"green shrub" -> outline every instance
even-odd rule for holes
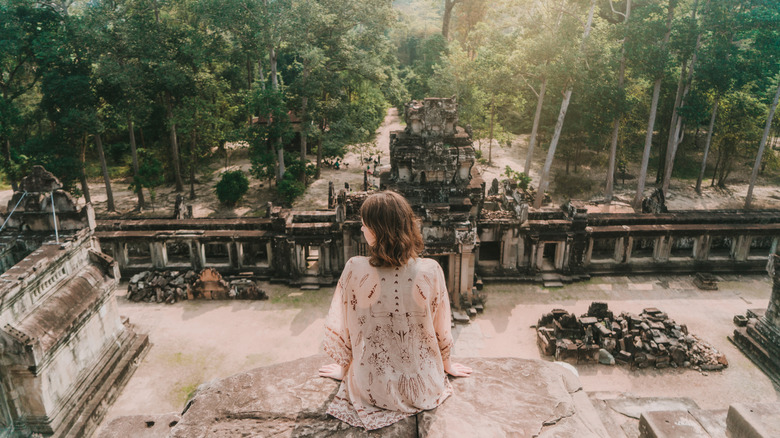
[[[245,174],[240,170],[224,172],[219,182],[217,183],[216,188],[217,197],[222,204],[229,206],[234,206],[248,190],[249,186],[249,181]]]
[[[306,186],[301,182],[295,179],[293,175],[289,173],[286,173],[284,178],[278,182],[277,191],[287,205],[291,205],[296,198],[300,196],[305,192]]]
[[[515,181],[520,189],[527,190],[530,182],[532,179],[523,172],[518,172],[513,170],[510,166],[506,166],[504,174],[508,178]]]

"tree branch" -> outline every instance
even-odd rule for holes
[[[611,0],[609,0],[610,5],[612,12],[616,14],[625,18],[626,14],[618,11],[614,8],[613,1]]]

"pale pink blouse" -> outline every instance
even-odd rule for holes
[[[443,361],[449,358],[452,345],[450,304],[443,272],[436,260],[421,258],[411,258],[404,267],[372,267],[367,257],[357,256],[347,261],[337,286],[326,322],[324,349],[345,371],[339,390],[328,408],[327,413],[351,425],[371,430],[386,426],[422,411],[438,407],[452,392],[452,387],[445,373]]]

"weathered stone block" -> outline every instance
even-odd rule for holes
[[[317,369],[330,360],[324,356],[314,356],[281,364],[260,368],[202,385],[178,419],[172,414],[160,416],[137,416],[111,421],[98,438],[111,438],[122,436],[159,437],[164,432],[174,438],[255,436],[266,437],[397,437],[402,438],[425,437],[528,436],[553,437],[609,437],[576,376],[563,367],[549,362],[511,358],[459,360],[475,370],[471,377],[453,380],[454,394],[439,407],[370,433],[350,426],[324,413],[337,390],[339,382],[317,376]],[[160,434],[142,435],[150,429],[160,430]],[[172,421],[179,421],[169,431],[165,430]],[[154,425],[147,427],[145,421],[154,421]]]

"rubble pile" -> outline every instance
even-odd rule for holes
[[[224,280],[218,272],[212,268],[205,268],[200,274],[192,270],[182,271],[145,271],[135,275],[131,278],[128,287],[127,298],[135,303],[140,301],[172,304],[180,300],[195,299],[242,299],[263,300],[268,298],[267,294],[252,280],[248,278],[239,278],[228,281]]]
[[[561,309],[554,309],[540,318],[537,324],[537,344],[544,355],[555,356],[555,360],[573,363],[596,363],[613,364],[617,362],[640,368],[690,367],[700,371],[720,370],[728,365],[726,358],[713,347],[689,332],[686,326],[668,318],[667,314],[656,308],[646,308],[638,316],[625,311],[616,317],[606,303],[592,302],[587,313],[578,317]]]

